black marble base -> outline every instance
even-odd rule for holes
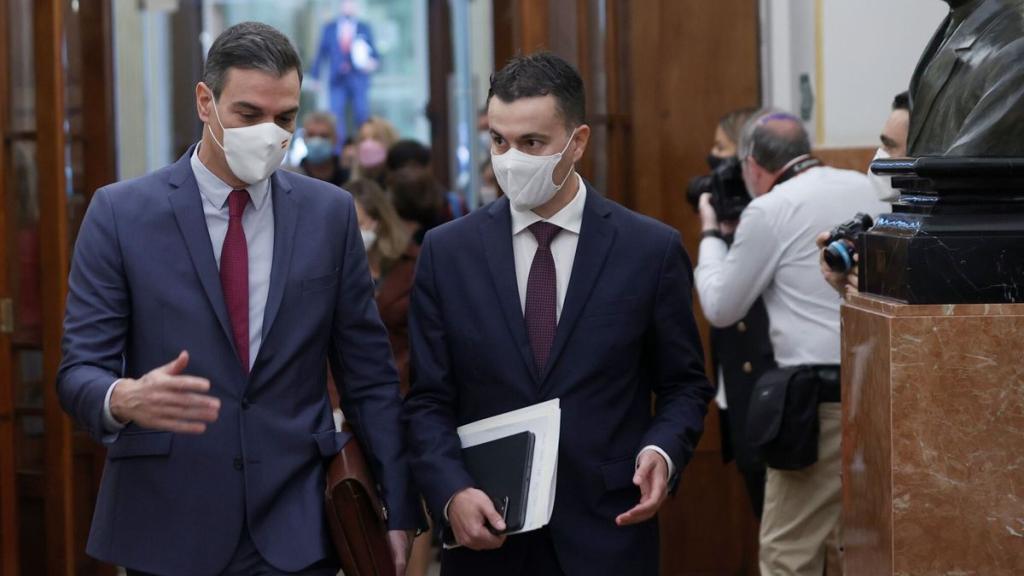
[[[894,205],[894,213],[880,215],[874,227],[860,239],[860,291],[916,304],[1024,303],[1024,159],[921,158],[914,160],[878,161],[871,166],[877,173],[894,175],[894,185],[903,191],[900,202]]]

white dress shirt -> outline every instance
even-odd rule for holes
[[[521,308],[524,314],[529,274],[538,246],[536,239],[528,228],[534,223],[544,221],[558,226],[563,229],[552,239],[550,246],[555,266],[556,276],[556,319],[560,319],[571,276],[580,234],[586,202],[587,189],[582,177],[575,173],[579,189],[571,202],[546,220],[532,211],[521,211],[511,208],[511,217],[513,240],[513,249]],[[656,446],[650,445],[640,451],[653,450],[663,457],[668,466],[668,474],[670,478],[674,475],[674,463],[665,451]]]
[[[783,368],[805,364],[838,364],[840,360],[840,337],[839,314],[841,298],[825,281],[820,271],[819,254],[815,242],[817,235],[851,219],[860,211],[875,216],[889,206],[879,201],[872,185],[863,173],[817,166],[799,175],[752,201],[743,212],[731,249],[722,239],[710,237],[702,239],[695,281],[704,315],[713,326],[726,327],[742,319],[758,296],[763,295],[769,320],[771,340],[777,364]]]
[[[270,178],[245,187],[251,197],[242,216],[242,225],[245,233],[248,255],[249,295],[249,365],[253,367],[262,342],[263,320],[269,289],[274,243],[274,226],[273,203],[270,198],[271,193]],[[219,269],[222,248],[229,224],[228,198],[233,188],[210,171],[198,157],[199,146],[197,145],[190,160],[192,169],[201,195],[204,214],[216,263]],[[124,427],[113,418],[110,409],[110,397],[119,380],[113,383],[108,390],[104,404],[104,421],[108,431],[115,432]]]

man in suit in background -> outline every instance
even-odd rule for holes
[[[492,77],[488,109],[495,175],[507,196],[476,212],[431,231],[424,241],[412,297],[410,328],[415,378],[404,407],[414,475],[437,522],[449,525],[462,548],[444,551],[441,570],[444,575],[576,575],[605,574],[656,575],[659,563],[656,513],[691,457],[702,432],[704,415],[713,391],[704,374],[702,350],[692,311],[691,267],[677,231],[606,200],[573,170],[589,140],[582,81],[575,69],[554,55],[542,53],[516,58]],[[554,513],[547,528],[508,537],[489,532],[506,528],[489,497],[476,488],[462,461],[457,426],[554,398],[561,399],[561,428]]]
[[[336,116],[338,142],[344,142],[349,133],[347,127],[348,113],[350,107],[354,124],[353,134],[370,117],[368,96],[371,76],[379,66],[379,56],[374,41],[372,30],[367,23],[358,19],[358,0],[341,0],[341,16],[323,26],[319,47],[310,74],[315,80],[320,78],[322,66],[327,65],[327,80],[331,111]]]
[[[377,308],[351,196],[329,184],[279,169],[294,129],[301,83],[301,62],[289,40],[270,26],[245,22],[228,29],[211,45],[202,80],[195,88],[197,112],[205,127],[201,142],[174,164],[138,179],[114,184],[96,191],[78,237],[69,282],[62,363],[57,383],[62,405],[84,428],[107,445],[108,454],[87,549],[91,557],[128,567],[129,574],[275,574],[333,575],[337,572],[324,517],[325,462],[339,452],[348,436],[335,430],[326,388],[325,356],[329,359],[346,414],[363,444],[388,508],[389,538],[399,573],[404,570],[410,530],[419,525],[418,499],[411,485],[401,434],[398,380]]]

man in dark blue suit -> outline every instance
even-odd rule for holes
[[[705,412],[713,391],[704,374],[702,349],[692,313],[692,268],[675,230],[606,200],[573,171],[589,140],[582,81],[575,69],[554,55],[544,53],[516,58],[492,77],[488,105],[494,172],[506,196],[486,207],[429,233],[423,245],[411,303],[410,330],[415,380],[404,406],[413,472],[435,518],[450,525],[461,547],[443,552],[443,575],[656,575],[659,563],[656,513],[692,455],[701,434]],[[547,528],[509,537],[498,535],[505,527],[490,498],[475,487],[461,458],[457,426],[559,397],[562,412],[555,506]]]
[[[327,65],[328,69],[326,78],[331,110],[338,120],[338,142],[345,142],[347,134],[347,109],[351,107],[354,125],[357,130],[370,116],[368,96],[371,76],[379,66],[379,56],[375,45],[371,28],[367,23],[358,19],[358,2],[354,0],[341,0],[341,17],[324,25],[318,50],[310,74],[314,78],[320,79],[322,65]]]
[[[335,575],[337,569],[326,527],[323,504],[325,465],[350,437],[335,430],[326,387],[326,358],[330,362],[346,415],[363,444],[388,508],[389,539],[400,575],[404,568],[410,531],[421,521],[402,442],[398,380],[378,312],[351,196],[332,185],[278,169],[294,129],[300,94],[301,62],[289,40],[272,27],[247,22],[228,29],[212,44],[195,99],[204,128],[202,140],[175,164],[138,179],[97,190],[78,236],[70,277],[58,391],[64,408],[109,450],[86,552],[99,559],[128,567],[130,574],[186,575],[243,574]]]

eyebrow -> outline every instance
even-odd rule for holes
[[[245,101],[240,101],[233,104],[233,108],[239,109],[240,108],[249,111],[261,114],[263,113],[263,109],[256,105]],[[280,116],[298,113],[299,107],[297,106],[277,114]]]
[[[898,143],[884,134],[880,135],[880,140],[883,145],[887,147],[897,147]]]

